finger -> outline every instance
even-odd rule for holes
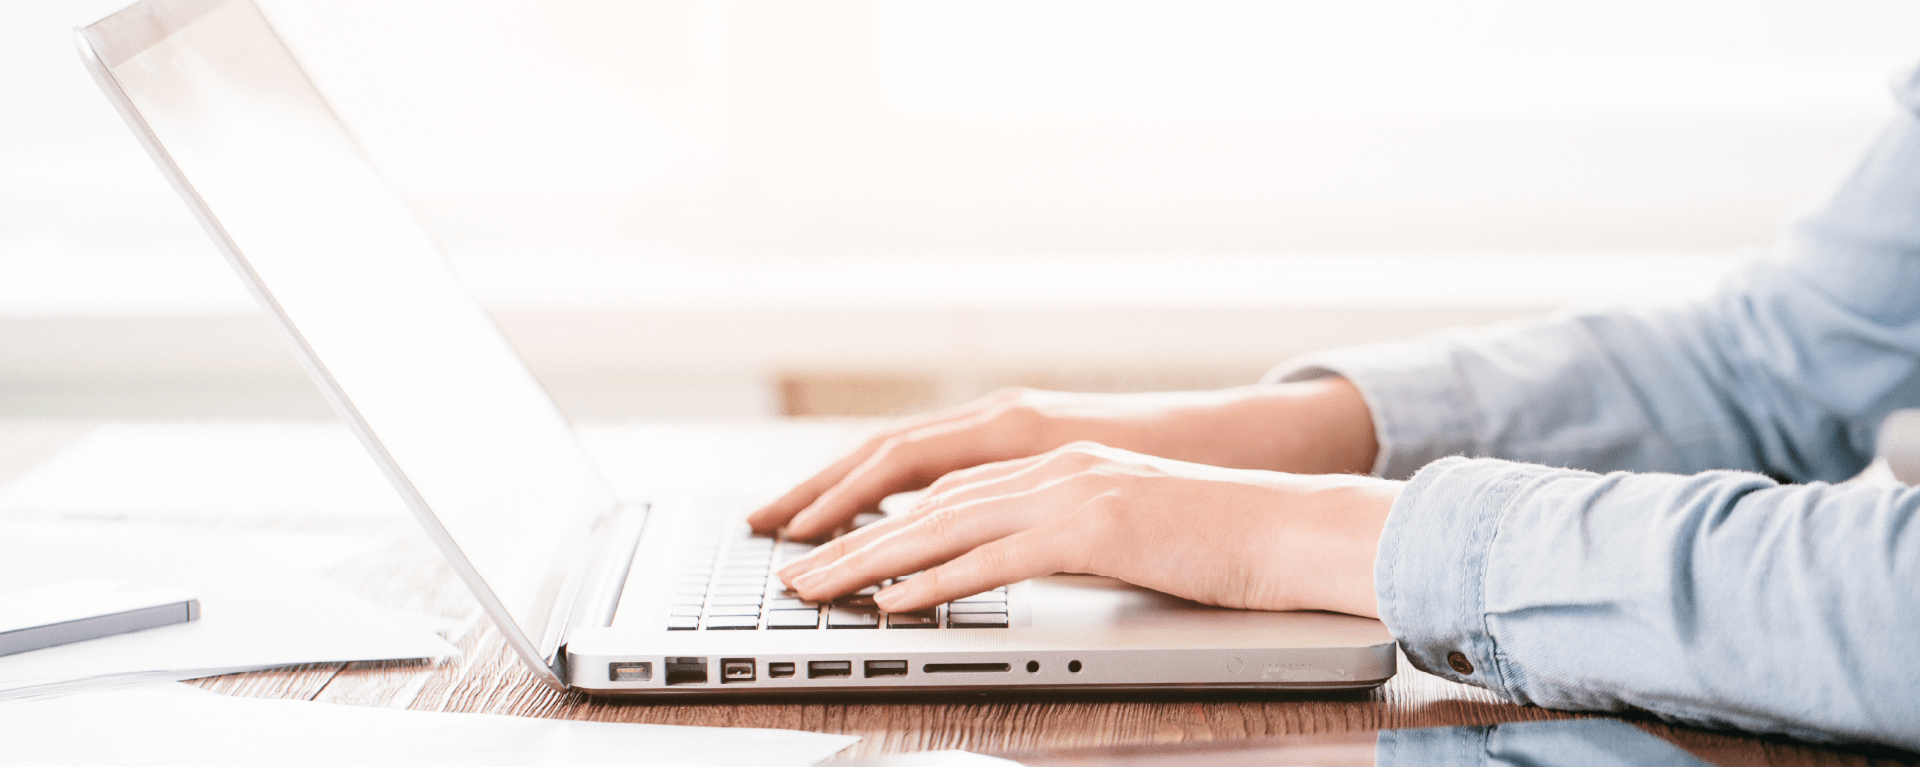
[[[1047,457],[1043,454],[980,464],[952,471],[942,476],[927,487],[912,509],[917,510],[941,505],[943,499],[951,496],[955,491],[1015,474],[1041,462]]]
[[[816,546],[806,554],[783,565],[776,572],[776,576],[790,585],[794,578],[835,561],[875,538],[899,529],[919,515],[915,512],[910,510],[907,514],[890,517],[867,525],[849,533]]]
[[[874,598],[877,605],[886,612],[907,612],[924,609],[1001,586],[1074,568],[1074,563],[1082,559],[1079,541],[1067,530],[1053,525],[1022,531],[980,546],[949,562],[879,591]]]
[[[789,583],[794,578],[833,562],[850,553],[910,524],[919,517],[937,510],[978,498],[1017,492],[1006,480],[1023,476],[1027,470],[1041,462],[1044,456],[1031,457],[982,465],[949,473],[928,488],[928,493],[906,512],[866,526],[821,545],[806,555],[782,566],[776,574]]]
[[[1003,454],[1005,447],[996,445],[977,432],[999,414],[990,409],[958,420],[923,427],[888,440],[847,476],[819,496],[811,505],[797,513],[787,525],[789,538],[804,540],[817,538],[893,493],[917,488],[953,470],[1012,457]]]
[[[779,498],[749,515],[747,521],[755,531],[764,533],[772,531],[786,524],[793,516],[816,500],[820,494],[841,481],[849,473],[863,463],[888,440],[914,430],[969,417],[980,409],[980,404],[910,418],[893,426],[869,439],[853,452],[843,457],[793,488]]]
[[[838,482],[849,472],[870,457],[880,438],[876,438],[791,489],[779,498],[749,515],[746,521],[755,532],[770,533],[782,526],[800,510],[806,507],[825,490]]]
[[[979,546],[1031,527],[1046,514],[1035,511],[1073,502],[1074,487],[1067,487],[1068,476],[1013,492],[942,508],[915,518],[830,563],[790,579],[791,587],[808,599],[824,599],[851,592],[888,577],[919,571],[957,557]]]

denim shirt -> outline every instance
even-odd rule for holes
[[[1920,70],[1895,81],[1899,115],[1833,196],[1706,300],[1663,308],[1579,312],[1308,356],[1275,370],[1277,381],[1343,375],[1359,388],[1373,414],[1380,449],[1376,474],[1410,479],[1387,521],[1374,574],[1381,615],[1415,667],[1484,688],[1515,702],[1590,711],[1643,710],[1673,721],[1822,740],[1858,740],[1920,750],[1920,489],[1837,483],[1869,463],[1880,424],[1893,409],[1920,406]]]

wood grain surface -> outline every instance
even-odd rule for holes
[[[457,619],[461,628],[448,636],[463,652],[449,660],[314,664],[195,680],[190,683],[228,695],[306,700],[351,705],[605,721],[729,727],[782,728],[857,735],[863,739],[837,757],[842,759],[883,753],[954,748],[993,753],[1131,745],[1252,740],[1301,734],[1358,732],[1392,728],[1486,724],[1564,718],[1574,715],[1501,702],[1488,692],[1419,672],[1402,660],[1399,674],[1383,687],[1365,694],[1312,698],[1220,696],[1080,698],[1052,697],[906,701],[862,700],[744,703],[655,703],[600,699],[549,689],[524,670],[444,561],[409,521],[347,526],[354,534],[379,538],[379,545],[326,573],[334,581],[380,603]],[[1860,765],[1897,763],[1871,755],[1637,721],[1638,725],[1719,765]],[[0,481],[14,478],[87,432],[85,424],[0,422]]]

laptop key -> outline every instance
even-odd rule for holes
[[[966,603],[1005,603],[1007,599],[1006,593],[1002,590],[981,593],[953,600],[955,604]]]
[[[802,609],[817,610],[819,603],[805,600],[789,598],[774,598],[769,601],[768,606],[770,610],[795,610]]]
[[[775,598],[792,599],[800,599],[799,594],[776,581],[770,585],[769,594]]]
[[[667,630],[697,630],[699,621],[697,616],[676,616],[668,618]]]
[[[829,611],[827,626],[831,629],[870,629],[879,627],[879,612],[877,608],[867,607],[849,607],[833,606]]]
[[[968,613],[950,614],[948,624],[950,628],[1008,628],[1008,617],[1006,613],[1001,613]]]
[[[717,595],[708,601],[709,605],[731,607],[749,606],[757,608],[761,603],[761,598],[757,595]]]
[[[709,616],[757,616],[761,610],[758,604],[749,605],[709,605],[707,612]]]
[[[701,604],[696,603],[684,604],[676,604],[671,608],[670,615],[676,617],[693,617],[697,618],[700,615],[702,608]]]
[[[709,615],[705,626],[706,630],[750,630],[758,628],[758,614],[753,615],[729,616]]]
[[[862,608],[875,608],[875,603],[871,595],[856,594],[837,597],[831,603],[837,607]]]
[[[905,613],[890,613],[887,617],[888,629],[938,628],[938,621],[934,609]]]
[[[974,613],[978,614],[991,613],[1004,613],[1008,611],[1005,602],[985,603],[955,603],[949,604],[949,614]]]
[[[778,609],[767,612],[767,629],[813,629],[819,626],[819,610],[783,610]]]

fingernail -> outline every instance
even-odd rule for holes
[[[874,597],[875,604],[884,611],[892,612],[894,606],[903,601],[906,597],[904,593],[905,586],[891,586],[876,593]]]

